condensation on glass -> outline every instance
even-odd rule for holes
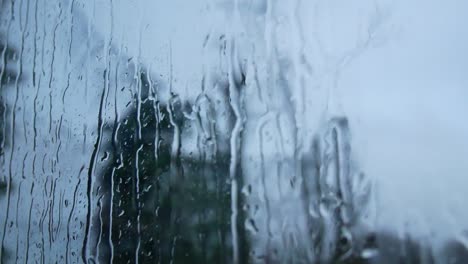
[[[468,198],[466,194],[468,163],[468,128],[462,119],[467,112],[468,84],[468,4],[457,0],[404,1],[276,0],[140,0],[0,0],[0,263],[461,263],[468,258],[468,215],[464,209]]]

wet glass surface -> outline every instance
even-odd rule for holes
[[[0,263],[464,263],[468,257],[467,175],[468,169],[468,128],[463,119],[468,110],[468,3],[458,0],[365,0],[361,1],[281,0],[139,0],[0,0]]]

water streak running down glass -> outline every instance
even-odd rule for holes
[[[370,0],[354,1],[332,0],[170,0],[0,0],[0,263],[428,263],[465,263],[468,258],[468,194],[468,127],[463,121],[468,108],[468,2],[457,0]]]

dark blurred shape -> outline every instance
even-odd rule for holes
[[[96,237],[87,245],[91,252],[90,256],[97,255],[95,261],[107,261],[112,258],[113,263],[206,263],[230,263],[232,259],[232,247],[230,231],[230,218],[231,214],[229,176],[229,155],[218,151],[214,158],[207,157],[200,148],[201,156],[194,153],[182,154],[176,142],[185,141],[181,134],[196,125],[195,121],[187,119],[187,111],[193,108],[189,102],[183,102],[175,95],[167,102],[161,102],[152,97],[146,73],[141,72],[138,82],[140,94],[135,96],[135,101],[115,124],[104,124],[103,145],[97,154],[103,166],[93,194],[98,200],[99,213],[92,218],[92,236]],[[241,258],[246,261],[248,254],[245,243]]]

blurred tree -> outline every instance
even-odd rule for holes
[[[7,104],[8,89],[12,89],[20,80],[21,74],[16,71],[17,64],[16,60],[17,52],[8,42],[7,32],[0,32],[0,165],[1,169],[0,188],[0,198],[7,197],[4,199],[9,199],[9,195],[12,187],[12,183],[11,174],[9,175],[6,170],[5,161],[5,151],[9,146],[11,135],[8,116],[11,112],[11,105]],[[0,250],[0,261],[3,262],[3,260],[7,258],[7,254],[5,251],[3,243],[6,232],[6,221],[1,231],[2,237],[2,244]],[[0,3],[0,14],[4,14],[7,8],[6,1]]]
[[[214,138],[203,141],[199,138],[197,143],[195,137],[187,138],[200,122],[192,104],[185,102],[175,95],[167,102],[160,102],[152,92],[146,75],[143,71],[136,83],[139,87],[140,95],[135,97],[135,102],[119,120],[115,120],[114,124],[104,124],[105,128],[102,137],[104,144],[95,154],[103,165],[100,172],[102,179],[99,183],[94,195],[98,200],[98,212],[92,221],[94,228],[91,233],[97,236],[98,245],[94,253],[101,262],[113,258],[113,263],[132,263],[138,260],[141,263],[230,263],[232,259],[232,247],[230,229],[231,203],[229,172],[230,155],[214,149],[211,152],[205,149],[216,147],[213,143]],[[198,144],[198,153],[181,153],[181,143]],[[241,258],[245,263],[248,253],[245,237],[240,226],[243,249]]]

